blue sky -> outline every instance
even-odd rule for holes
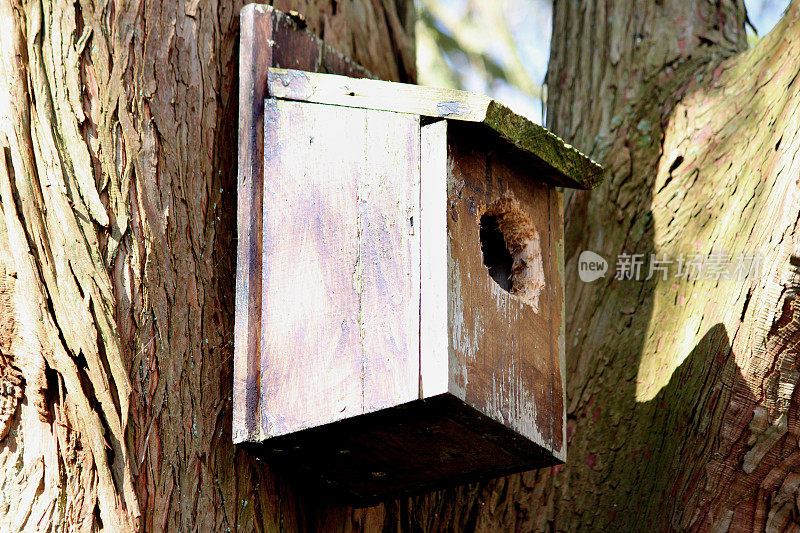
[[[778,21],[789,4],[789,0],[745,0],[745,4],[747,8],[749,17],[751,21],[756,28],[761,37],[770,31]]]

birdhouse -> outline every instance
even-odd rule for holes
[[[562,463],[566,457],[564,374],[564,300],[562,196],[557,187],[591,188],[599,182],[602,168],[554,135],[489,98],[464,92],[293,70],[269,69],[263,115],[263,175],[250,186],[263,186],[262,203],[239,208],[260,211],[260,226],[243,229],[260,232],[260,249],[243,252],[260,254],[259,282],[236,290],[259,290],[260,310],[236,306],[236,320],[247,337],[237,338],[234,438],[294,475],[307,474],[350,502],[361,503]],[[239,302],[255,301],[246,294],[236,294]]]

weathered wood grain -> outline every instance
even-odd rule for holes
[[[437,88],[377,80],[362,80],[336,75],[316,75],[298,70],[271,68],[268,74],[269,91],[276,97],[295,100],[371,109],[380,109],[426,116],[477,122],[483,121],[486,116],[486,111],[492,101],[491,97],[453,89]]]
[[[288,16],[266,5],[250,4],[242,8],[241,13],[239,114],[238,193],[238,231],[234,344],[234,385],[233,426],[234,443],[263,438],[260,427],[250,414],[259,411],[260,392],[261,296],[261,260],[264,127],[264,102],[267,95],[267,73],[269,67],[278,66],[337,73],[355,77],[370,75],[368,71],[354,64],[326,45],[316,36],[299,28]]]
[[[263,301],[261,321],[262,330],[260,382],[262,434],[268,438],[363,413],[362,356],[360,322],[360,293],[354,273],[360,260],[358,247],[359,235],[357,175],[363,147],[363,133],[366,121],[363,113],[334,114],[334,108],[313,110],[306,106],[268,99],[265,108],[265,145],[262,277]],[[354,136],[326,135],[326,123],[334,119]]]
[[[561,276],[554,274],[560,255],[550,250],[550,234],[560,243],[560,199],[551,186],[532,177],[539,167],[485,130],[467,124],[440,120],[422,125],[418,115],[270,98],[266,100],[263,198],[262,317],[259,410],[251,413],[264,437],[246,441],[297,476],[299,472],[323,480],[323,487],[351,502],[368,503],[385,496],[412,493],[556,463],[564,459],[563,431],[563,394],[559,351],[561,305],[551,306],[551,298],[561,298]],[[484,264],[480,233],[481,215],[496,215],[513,255],[513,287],[509,293],[493,280]]]
[[[257,436],[256,421],[248,415],[258,409],[259,388],[260,304],[261,263],[260,228],[262,199],[261,174],[263,160],[259,155],[263,147],[263,102],[266,89],[261,82],[264,71],[272,61],[272,47],[261,44],[271,38],[273,17],[254,6],[241,11],[241,41],[240,62],[238,182],[237,220],[238,230],[236,292],[234,335],[234,377],[233,438],[235,443]]]
[[[540,444],[549,443],[563,453],[563,390],[559,336],[563,336],[563,275],[559,275],[559,258],[563,256],[562,220],[559,193],[551,186],[525,183],[533,167],[506,150],[499,150],[499,157],[492,157],[496,147],[483,134],[474,140],[470,131],[442,120],[422,126],[422,274],[420,343],[421,397],[427,398],[447,392],[466,400],[470,405],[505,424],[516,418],[515,429],[519,430],[523,422],[530,423],[520,411],[524,402],[539,414],[535,422],[544,426],[531,426],[525,435],[541,434]],[[501,289],[490,277],[482,261],[479,218],[496,202],[504,198],[519,201],[538,229],[538,264],[544,284],[539,295],[526,301]],[[509,405],[492,405],[493,398],[500,397],[519,402],[516,409]],[[538,357],[538,363],[531,369],[528,361]],[[536,340],[532,346],[518,343],[532,339]],[[504,360],[510,361],[510,368],[503,369]],[[509,312],[509,302],[517,310]],[[520,314],[527,307],[533,311]],[[466,388],[471,388],[469,400]]]
[[[357,179],[359,262],[355,280],[360,296],[360,323],[362,342],[364,413],[414,400],[419,397],[420,259],[419,205],[420,191],[420,121],[417,115],[402,115],[388,112],[332,107],[332,117],[365,116],[363,133],[344,129],[341,120],[337,120],[337,130],[331,134],[342,137],[340,131],[347,131],[346,141],[360,147],[362,156],[357,172],[350,173],[350,179]],[[331,164],[338,164],[335,157]]]
[[[551,352],[552,406],[551,410],[552,440],[553,449],[558,451],[561,458],[566,460],[566,433],[567,429],[565,417],[566,388],[565,335],[565,312],[564,241],[563,195],[557,188],[550,188],[548,192],[549,208],[549,223],[550,239],[549,254],[551,283],[548,290],[551,327]]]
[[[523,160],[498,148],[491,138],[475,134],[474,128],[453,121],[447,138],[448,162],[448,323],[450,350],[449,390],[475,408],[554,452],[554,456],[563,461],[564,456],[553,435],[553,418],[563,419],[562,414],[553,415],[553,394],[562,395],[558,356],[553,353],[553,320],[550,308],[554,290],[560,294],[559,279],[553,276],[550,255],[551,211],[548,185],[531,180]],[[514,264],[515,288],[520,278],[531,284],[526,293],[505,290],[491,278],[482,258],[479,221],[485,213],[496,214],[512,256],[525,257]],[[519,238],[516,250],[510,245]]]
[[[419,367],[419,233],[413,230],[412,218],[419,219],[419,117],[384,112],[268,99],[265,112],[264,212],[263,216],[261,388],[260,415],[263,435],[270,438],[411,401],[418,397]]]
[[[374,80],[356,79],[340,76],[274,68],[270,68],[268,75],[269,91],[276,97],[295,100],[417,114],[424,116],[481,123],[503,139],[520,149],[531,153],[546,170],[538,175],[537,179],[550,181],[557,185],[590,190],[601,182],[602,168],[596,163],[546,129],[517,114],[489,97],[458,90],[436,88]]]
[[[266,67],[262,56],[259,71],[242,92],[266,97],[260,107],[246,98],[251,113],[246,128],[263,127],[262,135],[240,132],[251,145],[241,150],[246,160],[261,155],[240,178],[240,261],[237,291],[249,290],[237,304],[237,314],[247,314],[240,331],[244,338],[234,403],[243,418],[235,419],[236,441],[325,481],[328,488],[362,502],[558,463],[565,458],[563,408],[563,287],[560,195],[552,185],[590,186],[599,167],[549,133],[480,96]],[[510,284],[495,282],[483,254],[496,253],[482,243],[482,216],[494,217],[501,248],[507,250]],[[295,31],[281,38],[293,52],[285,59],[323,69],[319,54]],[[267,63],[282,64],[278,46]],[[548,140],[531,142],[542,130]],[[580,184],[564,172],[587,178]]]

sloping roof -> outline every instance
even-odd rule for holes
[[[562,184],[573,188],[592,189],[602,181],[602,167],[598,164],[545,128],[512,111],[489,97],[464,91],[358,78],[285,69],[270,68],[268,75],[268,93],[275,98],[389,111],[477,123],[488,127],[501,138],[511,143],[520,150],[532,154],[563,177]]]

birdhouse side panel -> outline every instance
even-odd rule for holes
[[[385,112],[269,99],[265,105],[264,189],[262,278],[261,427],[266,437],[288,434],[408,401],[418,397],[419,267],[419,240],[413,225],[419,202],[419,117]]]
[[[551,211],[550,186],[531,175],[532,168],[520,163],[511,153],[476,131],[454,125],[448,134],[448,317],[450,344],[450,390],[480,411],[551,451],[560,447],[554,435],[555,381],[560,379],[558,352],[554,352],[552,298],[559,297],[553,289],[560,279],[552,271],[550,235]]]
[[[553,355],[552,428],[553,449],[562,460],[566,461],[566,422],[565,418],[566,392],[565,328],[565,307],[564,239],[563,194],[552,185],[549,189],[550,215],[550,270],[553,280],[550,286],[551,302],[550,314],[551,318],[551,350]]]

